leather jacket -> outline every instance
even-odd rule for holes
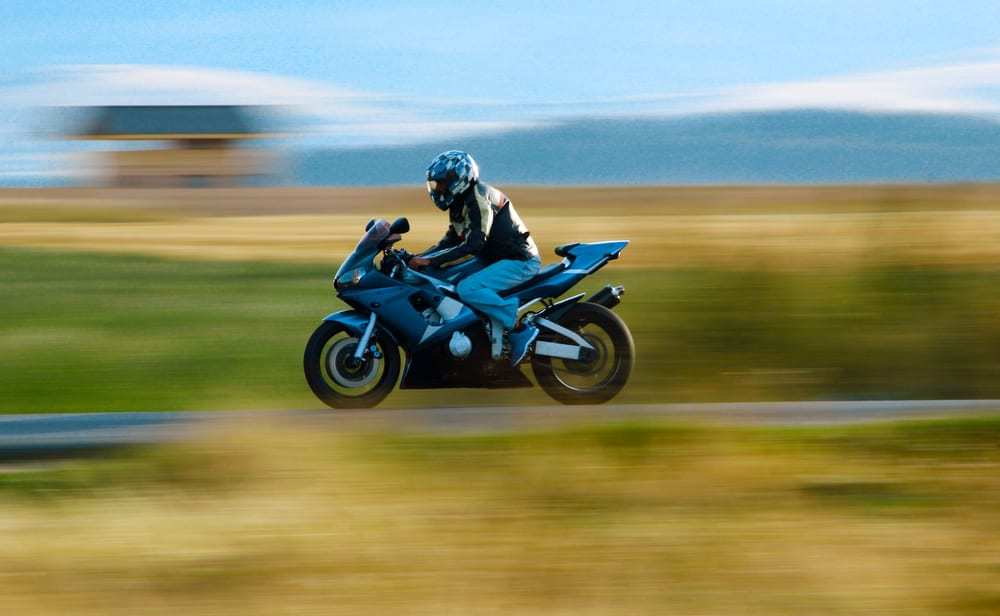
[[[442,267],[473,254],[489,263],[505,259],[526,260],[539,255],[537,247],[508,197],[501,191],[484,183],[477,183],[455,199],[449,210],[449,227],[444,237],[435,245],[424,252],[423,256],[430,259],[432,267]]]

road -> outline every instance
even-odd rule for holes
[[[510,407],[454,407],[414,409],[379,409],[360,411],[302,410],[290,411],[138,412],[10,415],[0,416],[0,460],[36,459],[86,454],[122,446],[161,443],[191,438],[213,427],[240,425],[249,422],[280,422],[332,430],[342,430],[361,427],[424,432],[498,432],[539,429],[584,422],[605,422],[657,418],[737,424],[778,424],[797,425],[849,423],[912,418],[986,414],[1000,411],[1000,400],[911,400],[907,401],[833,401],[630,405],[615,404],[583,407],[549,406]]]

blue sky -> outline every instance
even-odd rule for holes
[[[362,90],[417,97],[508,98],[526,102],[570,100],[657,94],[739,84],[812,79],[842,74],[892,69],[959,59],[965,53],[1000,46],[1000,13],[995,2],[782,0],[675,2],[660,1],[574,2],[519,1],[515,2],[350,2],[301,0],[224,2],[175,0],[170,2],[6,1],[0,7],[3,35],[2,74],[12,76],[32,67],[85,64],[137,64],[197,66],[277,74],[326,82]]]
[[[994,2],[978,1],[823,0],[550,2],[542,0],[506,2],[354,2],[300,0],[223,2],[176,0],[168,2],[33,1],[7,0],[0,5],[0,106],[7,110],[0,122],[0,156],[17,149],[25,111],[37,106],[141,102],[281,103],[302,109],[316,142],[349,145],[414,141],[444,134],[496,130],[577,115],[680,113],[797,106],[991,113],[1000,111],[1000,12]]]

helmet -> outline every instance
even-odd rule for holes
[[[479,180],[479,172],[477,163],[468,153],[457,150],[449,150],[438,155],[431,163],[427,169],[426,175],[428,192],[437,207],[444,211],[448,210],[456,196],[460,195]]]

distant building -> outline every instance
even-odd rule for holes
[[[255,126],[255,116],[259,122],[260,112],[258,108],[235,106],[111,106],[90,108],[79,128],[68,136],[73,139],[130,142],[150,142],[150,147],[128,148],[105,152],[100,173],[106,183],[117,186],[158,187],[166,186],[183,187],[237,186],[274,173],[275,159],[271,154],[249,144],[253,140],[275,136],[264,133]]]

